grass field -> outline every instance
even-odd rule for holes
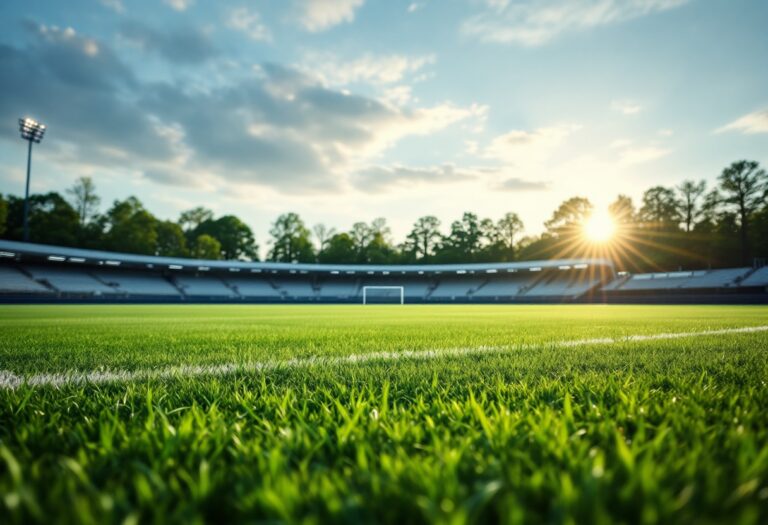
[[[270,522],[525,523],[768,523],[768,335],[767,307],[547,306],[0,306],[0,523]]]

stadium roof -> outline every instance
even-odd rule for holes
[[[64,263],[148,269],[184,271],[212,271],[290,273],[359,274],[426,273],[486,273],[528,271],[537,271],[547,269],[577,269],[598,266],[613,268],[613,263],[606,259],[563,259],[501,263],[433,264],[405,265],[355,264],[331,264],[293,263],[209,260],[129,254],[0,240],[0,259],[41,260]]]

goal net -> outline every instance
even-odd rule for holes
[[[363,304],[404,304],[404,286],[363,286]]]

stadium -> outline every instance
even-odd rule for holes
[[[589,259],[566,259],[493,264],[435,265],[338,265],[201,260],[132,255],[4,241],[0,241],[0,300],[8,302],[104,302],[337,303],[572,303],[610,303],[615,302],[768,304],[768,267],[664,272],[618,275],[611,260]]]
[[[345,524],[762,525],[768,522],[768,71],[765,0],[378,0],[293,0],[282,2],[179,0],[34,0],[0,5],[0,524]]]

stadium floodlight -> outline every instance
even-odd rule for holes
[[[29,238],[29,227],[28,223],[29,203],[29,193],[31,166],[32,143],[41,143],[46,130],[46,126],[28,117],[19,119],[19,127],[22,139],[28,141],[28,158],[23,220],[23,241],[28,242]]]

